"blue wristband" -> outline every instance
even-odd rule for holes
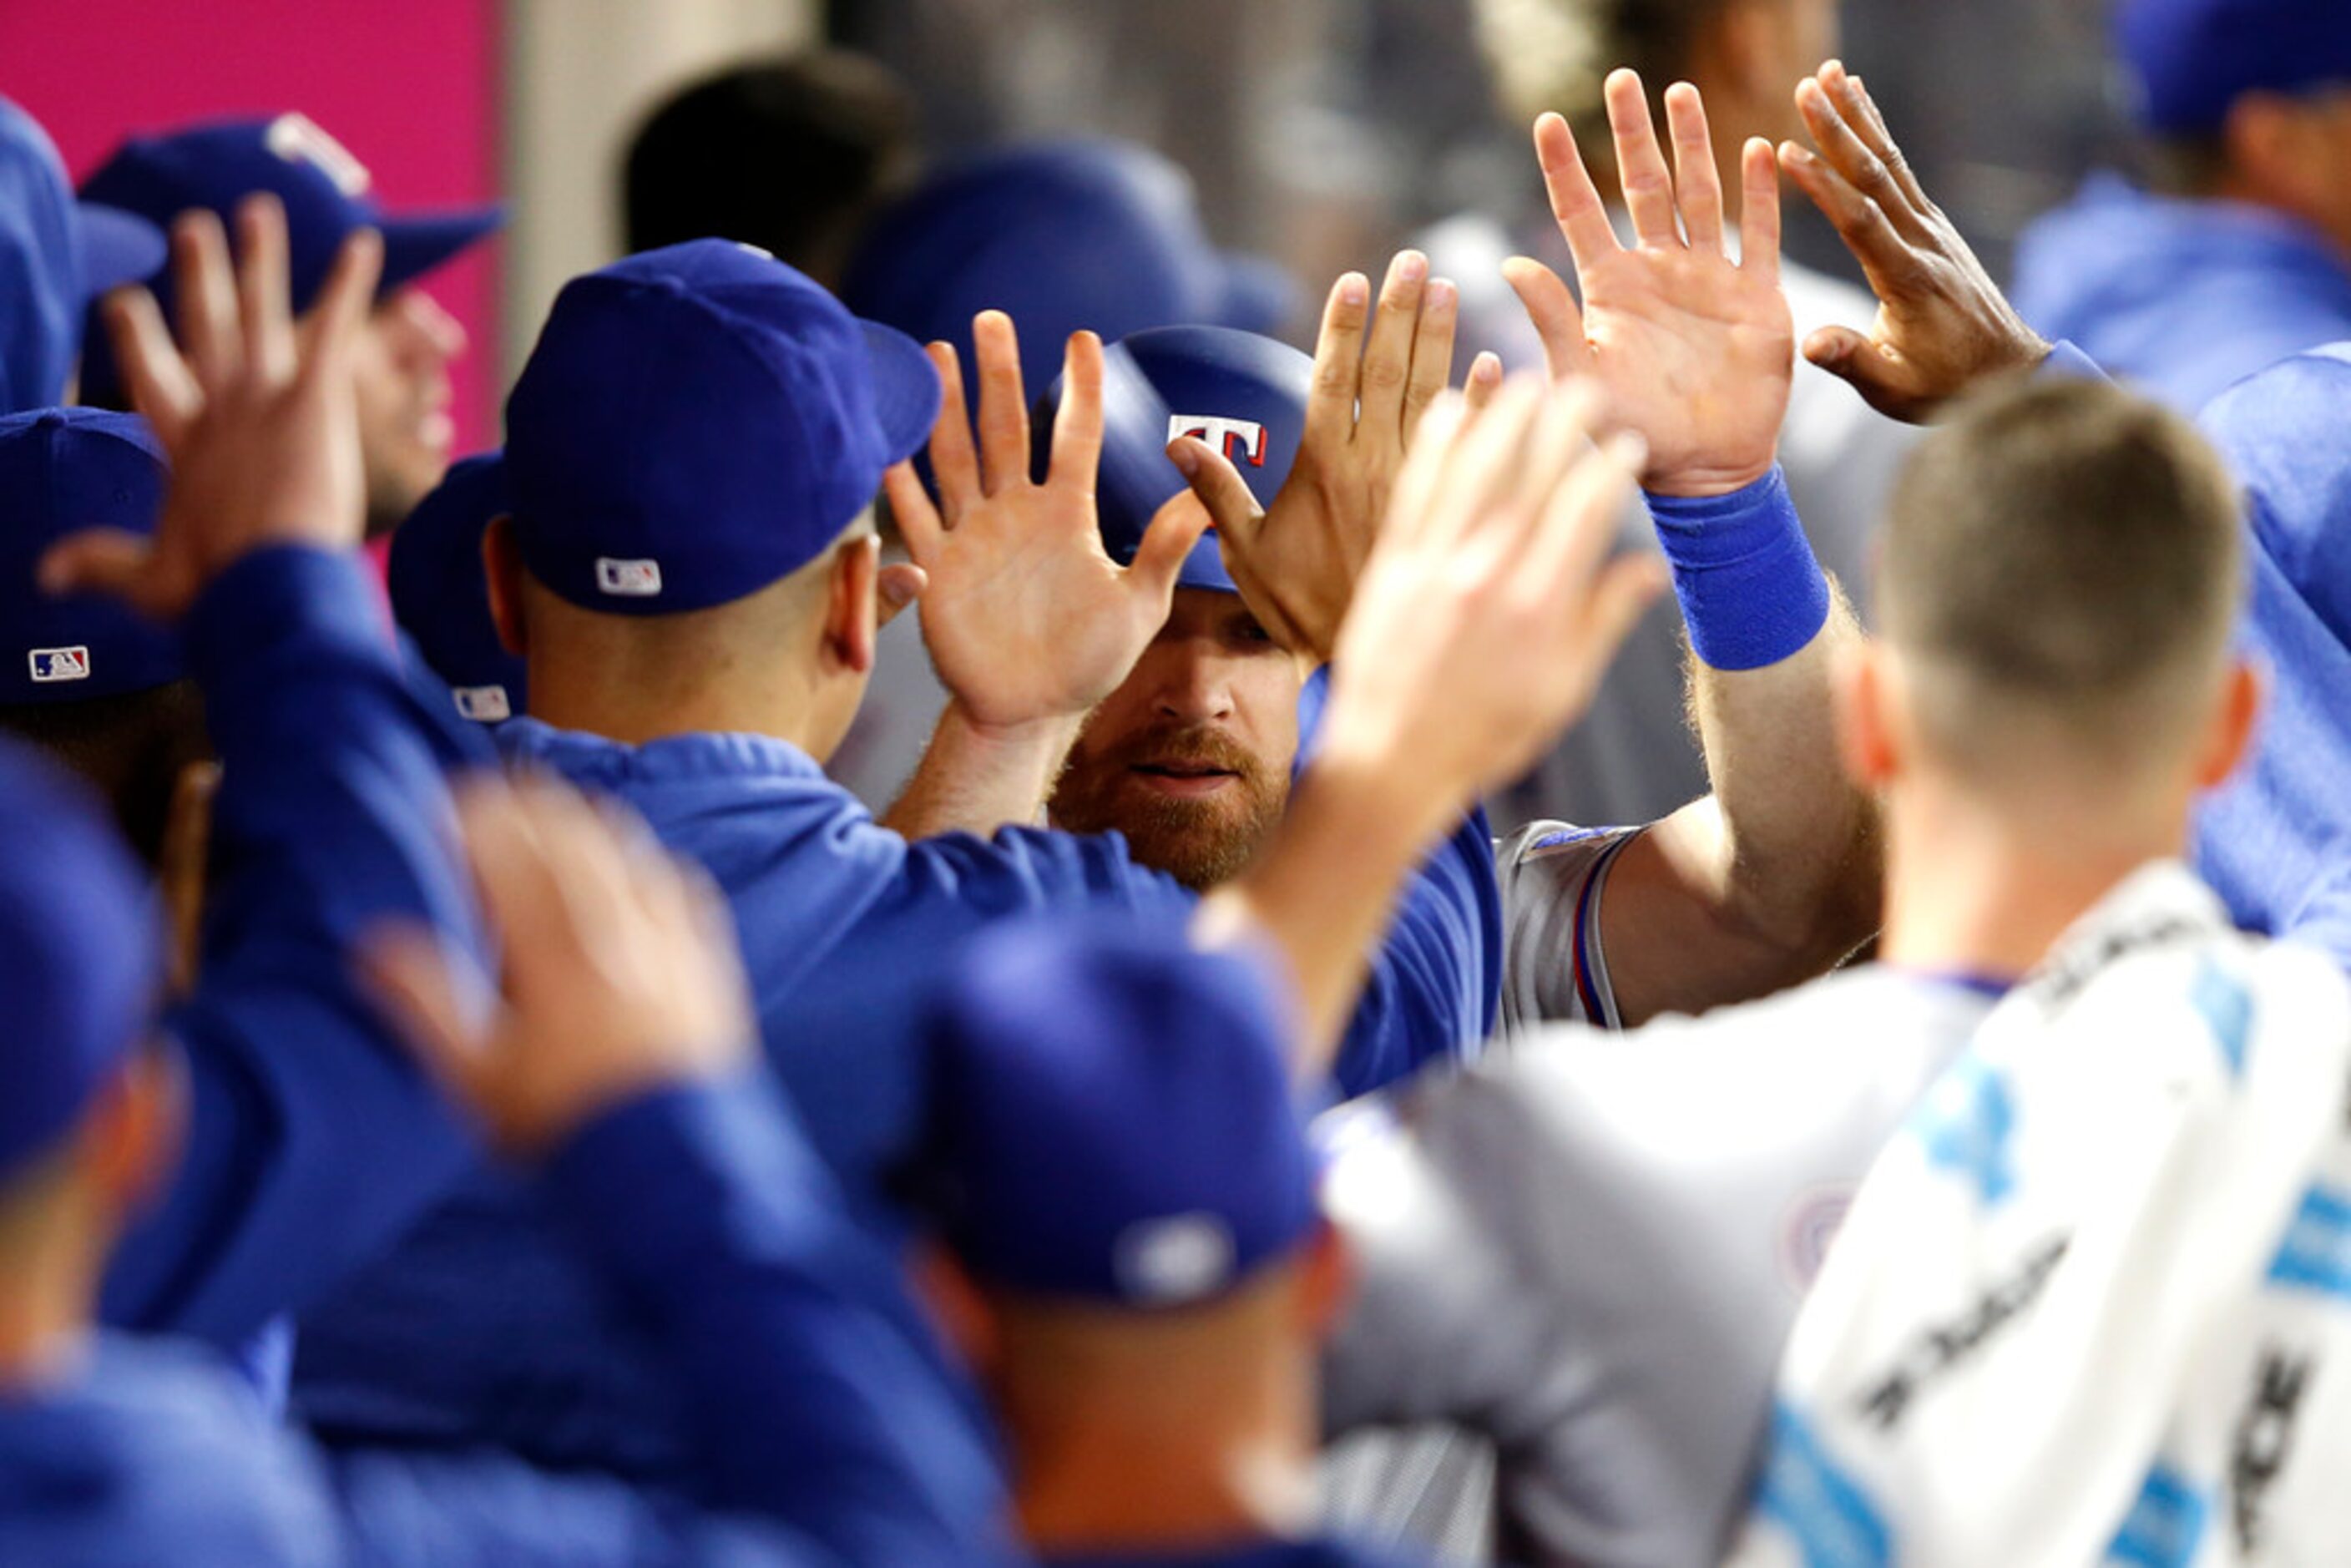
[[[1763,479],[1727,496],[1699,498],[1645,496],[1679,600],[1693,652],[1708,666],[1726,673],[1757,669],[1782,662],[1809,644],[1827,622],[1831,601],[1830,590],[1791,500],[1782,471],[1776,465]]]

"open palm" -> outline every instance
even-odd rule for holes
[[[1505,269],[1541,337],[1552,378],[1589,377],[1605,391],[1614,422],[1644,436],[1650,454],[1643,483],[1660,494],[1698,496],[1729,493],[1758,479],[1772,466],[1789,396],[1795,349],[1792,319],[1780,283],[1780,211],[1775,153],[1760,139],[1744,150],[1740,258],[1728,255],[1722,197],[1702,102],[1695,89],[1679,85],[1667,95],[1676,167],[1667,168],[1638,76],[1620,70],[1607,83],[1608,110],[1636,244],[1621,245],[1566,123],[1554,114],[1539,120],[1533,135],[1553,209],[1574,260],[1583,303],[1552,270],[1531,259],[1515,258]]]
[[[977,443],[967,417],[959,368],[952,348],[933,345],[946,395],[930,450],[940,505],[934,508],[910,465],[902,465],[887,477],[888,494],[911,554],[928,578],[921,608],[925,640],[942,681],[974,721],[1002,727],[1084,714],[1117,688],[1166,619],[1178,568],[1209,521],[1201,508],[1170,509],[1148,530],[1133,565],[1123,569],[1105,552],[1099,531],[1093,491],[1102,437],[1101,341],[1081,332],[1069,344],[1063,399],[1054,428],[1050,472],[1041,483],[1029,476],[1030,436],[1013,324],[993,311],[975,322],[975,353],[980,385]]]

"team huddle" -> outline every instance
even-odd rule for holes
[[[387,213],[355,158],[298,112],[133,138],[75,192],[40,128],[0,104],[0,1564],[1408,1565],[1438,1547],[1343,1499],[1424,1487],[1429,1453],[1483,1459],[1448,1485],[1494,1558],[1550,1565],[2351,1563],[2351,595],[2334,545],[2351,511],[2351,27],[2337,0],[2127,0],[2117,14],[2150,172],[2100,182],[2028,238],[2013,306],[1907,162],[1819,0],[1630,7],[1598,73],[1541,69],[1550,0],[1479,0],[1504,89],[1528,110],[1548,212],[1520,256],[1455,276],[1463,225],[1329,287],[1311,355],[1275,338],[1288,285],[1207,244],[1168,168],[1114,143],[1011,148],[906,178],[751,157],[774,108],[890,90],[824,56],[713,78],[654,117],[629,165],[632,253],[564,287],[505,401],[501,445],[451,464],[448,368],[465,337],[417,283],[497,228],[497,212]],[[1824,214],[1875,298],[1782,260],[1783,191]]]

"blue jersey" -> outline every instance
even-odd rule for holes
[[[900,1227],[893,1186],[923,1145],[931,1078],[922,1056],[920,1019],[931,987],[971,935],[1008,915],[1075,910],[1179,928],[1196,903],[1186,888],[1132,862],[1123,840],[1009,828],[988,841],[959,833],[913,843],[883,829],[805,754],[779,740],[743,735],[687,735],[632,747],[523,718],[498,731],[507,756],[631,804],[667,846],[702,863],[727,895],[741,937],[768,1054],[857,1210],[887,1232]],[[486,1167],[392,1256],[302,1324],[295,1406],[315,1431],[339,1446],[502,1446],[543,1465],[674,1480],[681,1460],[674,1408],[630,1330],[552,1239],[534,1191]],[[1491,846],[1481,817],[1470,821],[1433,856],[1406,897],[1343,1050],[1336,1091],[1354,1093],[1405,1075],[1430,1059],[1471,1051],[1492,1026],[1500,984],[1500,915]]]
[[[0,1562],[53,1568],[661,1568],[970,1567],[1001,1560],[1000,1500],[988,1467],[956,1445],[961,1421],[942,1398],[927,1359],[875,1305],[901,1293],[893,1256],[844,1219],[829,1176],[807,1151],[762,1078],[668,1091],[618,1109],[573,1140],[546,1174],[551,1211],[582,1246],[582,1262],[637,1315],[687,1414],[683,1427],[713,1513],[606,1480],[554,1478],[501,1458],[321,1457],[268,1419],[246,1387],[197,1349],[103,1339],[70,1381],[0,1399]]]
[[[1044,1558],[1044,1568],[1416,1568],[1432,1561],[1426,1555],[1413,1555],[1332,1539],[1301,1542],[1264,1542],[1228,1547],[1154,1554],[1063,1554]]]
[[[383,1250],[473,1165],[473,1147],[437,1092],[362,992],[350,953],[362,933],[391,920],[429,928],[477,957],[486,950],[456,844],[443,770],[456,754],[439,721],[410,695],[375,595],[355,557],[290,548],[262,551],[231,568],[203,594],[183,624],[185,648],[224,772],[211,822],[211,876],[198,989],[162,1020],[185,1057],[192,1097],[186,1147],[171,1187],[125,1239],[105,1284],[104,1316],[116,1326],[194,1333],[225,1348],[238,1345]]]
[[[2351,687],[2351,344],[2289,361],[2240,385],[2210,405],[2202,423],[2246,486],[2252,597],[2243,639],[2272,672],[2271,699],[2251,758],[2230,784],[2206,800],[2197,821],[2194,862],[2245,928],[2316,945],[2351,967],[2351,718],[2344,701]]]
[[[2028,228],[2019,246],[2013,298],[2017,308],[2043,336],[2071,340],[2111,372],[2191,414],[2239,380],[2291,356],[2351,337],[2351,267],[2323,235],[2281,214],[2234,203],[2170,199],[2147,194],[2108,174],[2093,179],[2075,201]]]

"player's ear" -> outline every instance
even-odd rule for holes
[[[157,1047],[136,1051],[97,1098],[82,1129],[80,1147],[85,1171],[110,1207],[125,1216],[136,1212],[162,1187],[178,1160],[185,1115],[185,1087],[176,1057]]]
[[[492,519],[484,531],[481,546],[490,610],[501,645],[511,655],[523,658],[528,653],[528,630],[522,609],[522,578],[524,570],[509,517],[502,515]]]
[[[933,1239],[918,1240],[910,1249],[907,1267],[914,1293],[928,1309],[938,1330],[962,1362],[985,1380],[1000,1361],[1001,1335],[996,1315],[977,1285],[949,1251]]]
[[[838,664],[859,674],[870,673],[874,663],[877,633],[880,541],[876,536],[866,534],[845,541],[835,552],[827,591],[826,612],[826,643]]]
[[[1326,1220],[1320,1223],[1305,1251],[1301,1281],[1301,1304],[1308,1333],[1318,1343],[1329,1338],[1343,1319],[1354,1291],[1356,1277],[1353,1257],[1339,1230]]]
[[[2194,781],[2200,790],[2219,788],[2235,772],[2252,747],[2265,703],[2267,683],[2261,669],[2250,660],[2239,658],[2232,661],[2210,721]]]
[[[1860,789],[1874,793],[1888,785],[1899,770],[1898,727],[1890,707],[1895,695],[1883,643],[1855,640],[1834,649],[1831,674],[1834,725],[1841,763],[1848,779]]]

